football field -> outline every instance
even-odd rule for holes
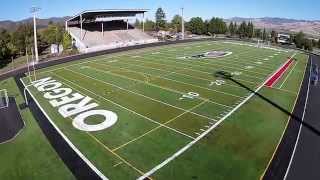
[[[241,179],[258,178],[262,175],[270,160],[286,125],[288,117],[244,88],[229,80],[214,76],[217,71],[225,71],[231,73],[234,79],[254,91],[262,94],[274,102],[291,111],[297,97],[307,61],[307,56],[290,50],[270,48],[259,48],[252,44],[216,41],[202,41],[134,50],[125,52],[94,57],[38,70],[36,74],[22,79],[29,92],[55,126],[102,178],[115,179],[135,179],[139,178],[162,179]],[[270,80],[289,59],[294,59],[281,76],[276,79],[272,87],[263,86]],[[197,56],[213,51],[232,52],[222,57]],[[30,83],[30,79],[38,81]],[[233,170],[232,174],[227,172]]]

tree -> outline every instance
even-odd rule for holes
[[[262,34],[261,29],[255,29],[254,33],[255,31],[254,35],[255,34],[254,36],[257,38],[263,39],[262,38]]]
[[[10,34],[5,30],[0,30],[0,66],[3,66],[7,64],[8,62],[8,60],[11,54],[10,55],[10,50],[8,46],[8,45],[10,42]]]
[[[179,15],[175,15],[171,21],[171,25],[175,30],[175,32],[181,32],[182,21],[182,17]]]
[[[298,48],[302,49],[304,45],[304,41],[305,37],[304,33],[301,31],[294,37],[294,42],[297,48]]]
[[[318,40],[317,47],[320,48],[320,37]]]
[[[307,38],[305,38],[304,41],[304,49],[308,51],[312,51],[313,49],[313,47],[312,40],[311,40]]]
[[[145,31],[152,31],[156,30],[156,27],[155,22],[154,22],[150,20],[146,19],[145,24]]]
[[[63,37],[62,43],[63,47],[64,50],[72,48],[72,39],[68,32],[64,32]]]
[[[62,44],[64,36],[64,30],[62,26],[58,24],[50,24],[47,29],[45,29],[42,33],[42,38],[46,43],[50,45],[51,44],[57,44],[59,48],[60,43],[61,44]],[[58,47],[58,52],[60,51]]]
[[[228,28],[231,36],[234,36],[236,34],[236,30],[235,26],[233,22],[232,22],[229,24],[229,28]]]
[[[225,34],[227,31],[227,26],[225,22],[224,23],[223,19],[213,17],[210,21],[209,24],[208,31],[213,34]]]
[[[197,34],[199,35],[205,33],[204,30],[205,30],[204,23],[201,17],[194,17],[192,18],[191,18],[188,24],[187,29],[193,33],[193,34]]]
[[[162,8],[158,8],[155,15],[156,23],[156,30],[158,30],[165,29],[166,27],[166,19],[165,21],[166,16],[165,13]]]
[[[271,42],[274,43],[278,43],[278,36],[277,38],[278,34],[276,31],[272,30],[271,33]]]
[[[244,20],[240,25],[238,30],[239,32],[239,34],[240,38],[244,38],[247,37],[247,31],[248,27],[247,29],[247,24]]]
[[[239,35],[238,28],[238,26],[236,22],[235,21],[234,26],[235,34],[238,35]]]
[[[254,36],[254,26],[252,22],[249,22],[247,26],[247,30],[246,31],[248,39],[249,38],[253,38]]]
[[[263,30],[262,36],[262,40],[265,41],[267,40],[267,33],[265,27]]]
[[[12,37],[12,42],[15,46],[21,55],[24,54],[25,54],[26,48],[30,51],[28,52],[30,52],[33,45],[34,38],[33,37],[33,28],[32,24],[27,23],[25,24],[20,24],[15,32],[13,32]]]
[[[209,26],[210,22],[207,20],[205,20],[204,23],[204,32],[203,30],[204,34],[208,34],[209,30]]]
[[[312,39],[312,45],[313,47],[317,47],[317,43],[319,43],[314,39]]]

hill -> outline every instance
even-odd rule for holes
[[[304,20],[290,19],[284,18],[270,17],[256,18],[252,18],[232,17],[234,18],[226,19],[227,22],[233,21],[239,23],[243,21],[252,21],[256,27],[261,28],[265,28],[271,30],[271,29],[282,32],[295,33],[302,31],[310,36],[319,38],[320,36],[320,21],[318,20],[310,21],[312,20]]]
[[[9,31],[13,31],[17,28],[19,24],[24,23],[32,23],[33,18],[30,18],[19,21],[12,21],[8,20],[4,21],[0,21],[0,29],[5,29]],[[64,23],[65,20],[69,18],[70,17],[51,17],[53,18],[41,19],[37,19],[37,24],[39,29],[44,28],[48,26],[49,22],[58,23]]]
[[[274,17],[252,18],[234,17],[229,19],[225,19],[226,22],[234,21],[235,22],[240,23],[243,21],[252,21],[256,27],[261,28],[265,28],[269,30],[274,30],[282,32],[295,33],[302,31],[312,37],[319,38],[320,36],[320,20],[313,20],[315,21],[307,20],[302,20],[283,18]],[[15,30],[20,23],[32,22],[32,18],[28,18],[20,21],[12,21],[8,20],[4,21],[0,21],[0,29],[2,28],[11,31]],[[47,27],[50,21],[56,23],[65,23],[63,22],[70,17],[51,17],[53,18],[41,19],[37,19],[38,27],[41,28]]]

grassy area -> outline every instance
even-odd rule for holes
[[[113,126],[101,131],[87,132],[76,129],[72,123],[75,116],[64,118],[58,113],[58,109],[53,107],[44,97],[44,93],[31,86],[29,89],[56,124],[62,131],[77,147],[101,172],[111,179],[132,179],[141,176],[202,134],[206,130],[222,118],[249,95],[247,91],[233,83],[214,76],[215,71],[223,70],[234,74],[234,78],[251,88],[255,89],[259,86],[282,64],[294,53],[219,42],[212,42],[208,41],[158,47],[90,58],[84,60],[51,67],[38,71],[37,79],[50,77],[62,83],[63,88],[70,88],[75,92],[91,97],[99,106],[97,108],[111,111],[117,114],[118,120]],[[266,167],[277,144],[287,122],[288,117],[259,98],[254,97],[237,111],[210,134],[172,162],[155,173],[152,177],[160,179],[258,179]],[[261,93],[287,109],[291,111],[298,91],[306,60],[304,55],[297,55],[299,62],[287,76],[280,80],[281,86],[273,89],[263,88]],[[232,55],[221,58],[188,59],[183,57],[206,52],[213,50],[219,50],[232,51]],[[98,117],[92,117],[89,123],[100,122]],[[27,77],[23,80],[28,84]]]
[[[58,156],[45,137],[42,133],[37,123],[28,108],[19,110],[26,125],[20,134],[16,138],[14,141],[3,144],[0,145],[0,160],[1,164],[0,173],[0,179],[58,179],[74,179],[74,177]],[[24,102],[23,97],[20,93],[13,78],[0,82],[1,89],[7,89],[9,96],[15,97],[18,106]]]
[[[176,176],[180,179],[259,179],[263,173],[270,159],[286,125],[288,117],[280,111],[258,97],[254,97],[248,104],[244,106],[231,117],[225,121],[223,125],[211,133],[208,137],[203,139],[184,154],[167,166],[156,173],[155,179],[175,179]],[[261,92],[263,95],[286,109],[291,110],[295,99],[294,95],[282,92],[272,89],[264,88]]]
[[[11,62],[4,67],[3,66],[0,70],[0,73],[4,73],[10,71],[14,69],[16,69],[23,66],[27,64],[27,61],[26,56],[22,56],[20,57],[19,57],[13,60],[13,62]]]

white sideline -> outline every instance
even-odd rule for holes
[[[33,95],[31,92],[26,86],[22,79],[20,77],[20,80],[26,89],[29,93],[32,98],[35,102],[42,112],[46,117],[49,121],[50,123],[55,129],[62,137],[67,143],[76,153],[95,173],[102,179],[104,180],[108,180],[108,178],[99,170],[84,156],[81,152],[67,137],[58,127],[51,119],[47,113],[44,110],[41,106],[39,102],[37,100]]]
[[[274,73],[272,73],[256,90],[247,97],[233,109],[229,112],[223,117],[215,124],[205,131],[199,136],[195,139],[182,148],[164,161],[156,166],[154,168],[147,172],[142,176],[137,179],[138,180],[142,180],[148,177],[160,169],[179,156],[187,150],[204,137],[208,134],[214,129],[218,126],[226,119],[242,106],[244,104],[254,96],[260,89],[264,87],[265,83],[271,79]]]
[[[299,142],[300,134],[301,134],[302,124],[304,121],[305,114],[308,101],[309,95],[310,83],[311,75],[312,63],[313,65],[312,60],[311,58],[311,61],[309,73],[310,73],[309,75],[308,84],[306,100],[304,105],[304,109],[302,117],[302,123],[300,123],[299,131],[298,134],[297,139],[295,143],[294,149],[289,162],[285,175],[283,179],[284,180],[286,180],[291,167],[296,150],[297,146]]]

